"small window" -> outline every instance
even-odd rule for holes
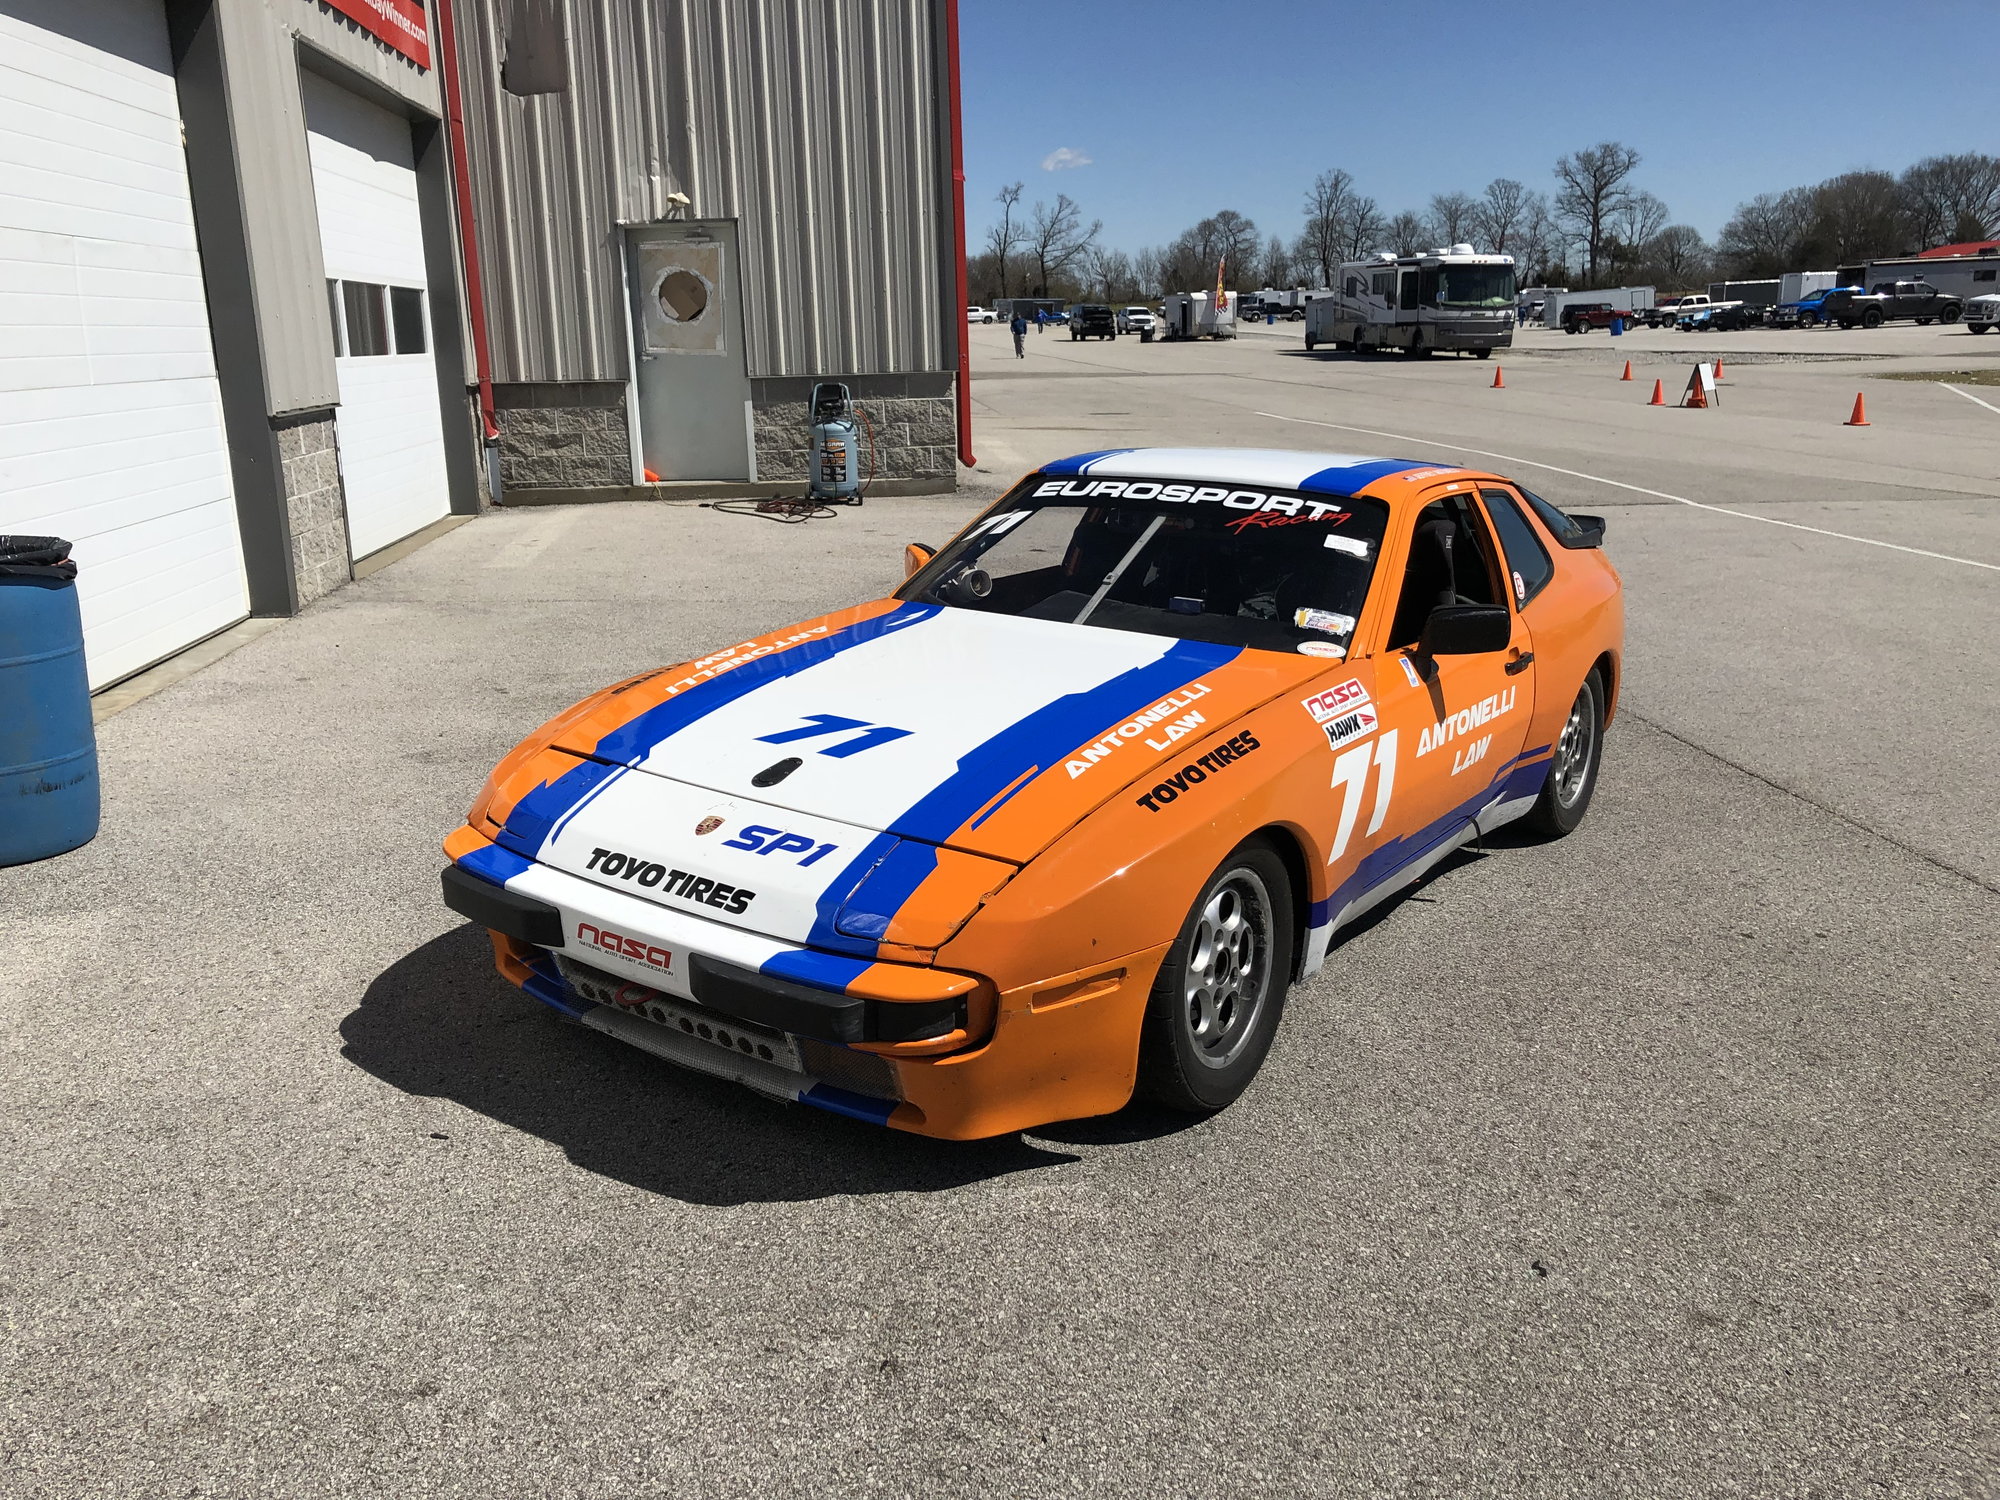
[[[1583,534],[1583,528],[1557,506],[1524,487],[1520,492],[1543,523],[1557,540],[1566,545]]]
[[[1979,282],[1992,282],[1996,280],[1996,269],[1988,269],[1974,270],[1973,280]]]
[[[398,355],[421,354],[427,352],[427,336],[424,315],[424,292],[420,289],[401,287],[389,288],[390,307],[395,339],[395,350]]]
[[[379,284],[340,282],[345,317],[347,354],[352,357],[382,356],[391,353],[384,304],[384,288]]]
[[[338,357],[346,353],[343,333],[340,300],[339,283],[329,278],[326,283],[334,354]]]
[[[1553,563],[1513,496],[1502,490],[1484,489],[1482,495],[1507,561],[1511,585],[1517,607],[1524,607],[1553,577]]]

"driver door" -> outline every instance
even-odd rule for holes
[[[1531,635],[1516,606],[1499,549],[1467,483],[1431,491],[1403,537],[1403,574],[1393,608],[1377,642],[1377,695],[1384,727],[1396,730],[1393,811],[1376,864],[1384,876],[1461,832],[1482,809],[1523,748],[1535,698]],[[1476,655],[1437,656],[1426,666],[1415,652],[1431,609],[1449,603],[1498,605],[1508,609],[1512,632],[1507,650]]]

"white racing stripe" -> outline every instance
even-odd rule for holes
[[[1961,565],[1989,571],[2000,571],[2000,565],[1867,538],[1713,505],[1664,492],[1526,458],[1429,438],[1260,411],[1256,415],[1287,422],[1394,439],[1453,451],[1491,457],[1659,498],[1697,509]]]

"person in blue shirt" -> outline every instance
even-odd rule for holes
[[[1047,309],[1038,308],[1035,321],[1038,335],[1045,331],[1047,320]]]
[[[1025,336],[1028,326],[1025,317],[1017,311],[1010,325],[1017,358],[1025,358]]]

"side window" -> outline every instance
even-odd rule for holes
[[[1553,576],[1553,564],[1515,498],[1504,490],[1484,489],[1482,495],[1507,562],[1511,586],[1517,607],[1522,607],[1535,597]]]
[[[1973,280],[1980,282],[1991,282],[1996,280],[1996,269],[1980,269],[1973,272]]]
[[[1492,543],[1468,495],[1455,495],[1430,502],[1417,517],[1389,641],[1391,648],[1414,647],[1433,608],[1450,604],[1500,604]]]

